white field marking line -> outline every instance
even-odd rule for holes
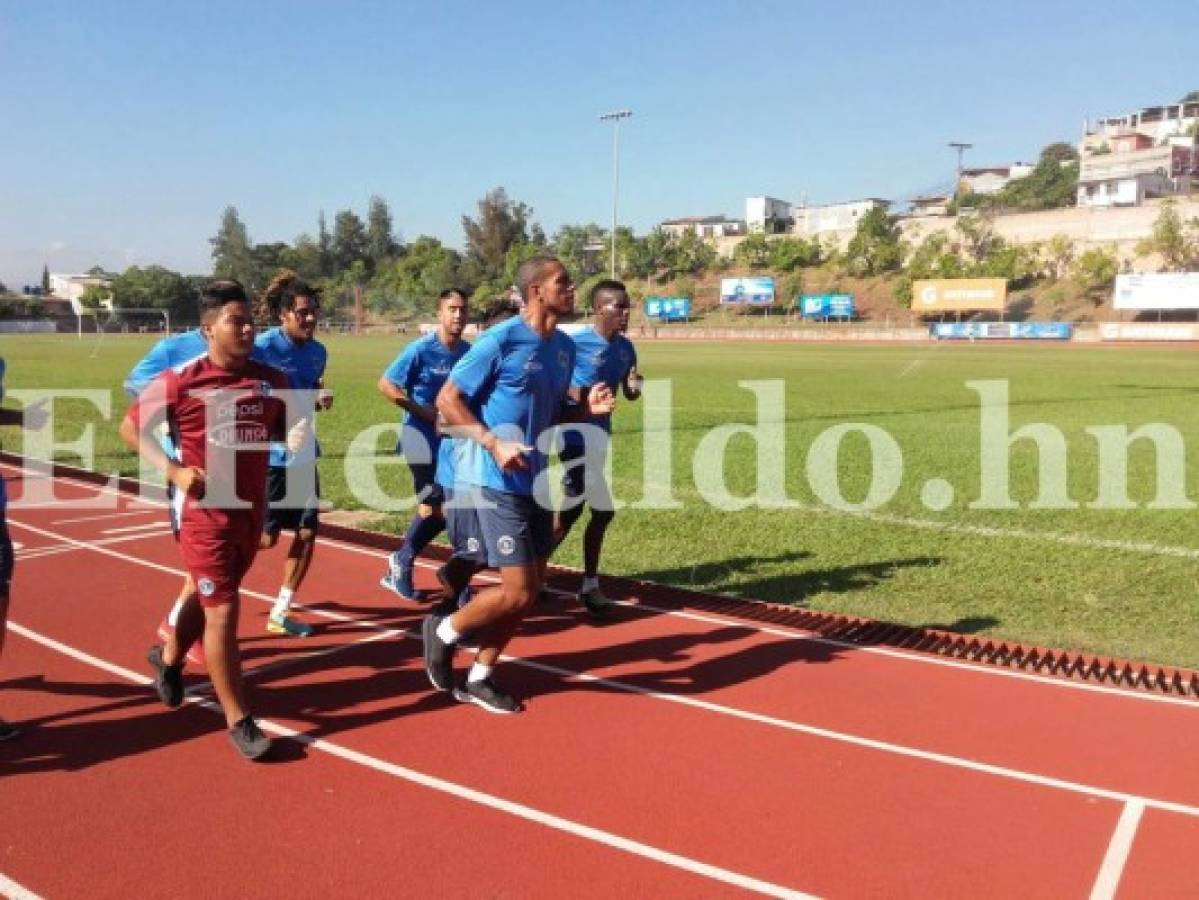
[[[151,508],[122,512],[102,514],[57,520],[51,521],[51,525],[75,524],[108,519],[127,517],[148,515],[156,511],[156,506]]]
[[[626,601],[617,601],[630,608],[641,606],[663,614],[721,624],[737,624],[767,633],[799,640],[806,640],[850,650],[928,665],[932,665],[961,670],[994,677],[1004,677],[1062,688],[1100,693],[1143,701],[1199,708],[1199,704],[1187,699],[1158,695],[1016,671],[981,664],[958,661],[893,648],[871,647],[837,641],[808,632],[776,629],[754,624],[749,620],[728,620],[675,610],[665,610],[645,604],[633,604]],[[349,551],[378,558],[387,557],[385,552],[362,547],[331,538],[318,536],[318,542]],[[123,495],[122,491],[91,485],[68,476],[60,476],[64,480],[90,487],[96,487],[100,492]],[[436,570],[440,566],[417,559],[416,565]],[[1184,553],[1199,556],[1199,550],[1163,547]],[[494,576],[479,575],[475,578],[499,582]],[[836,514],[836,511],[812,507],[812,511]],[[563,596],[573,596],[567,591],[549,589]],[[329,613],[312,610],[328,617],[336,617]],[[941,523],[925,523],[932,527],[940,527]],[[157,506],[166,507],[165,502],[158,502]],[[1028,536],[1032,537],[1041,534],[1029,532]],[[1,468],[9,464],[0,463]]]
[[[1144,804],[1130,800],[1123,808],[1105,855],[1098,875],[1090,895],[1090,900],[1110,900],[1114,898],[1133,844],[1134,838],[1144,811]]]
[[[11,900],[42,900],[42,898],[38,895],[0,873],[0,895]]]
[[[906,651],[900,649],[856,644],[824,637],[815,633],[796,629],[792,630],[759,624],[749,619],[726,618],[713,615],[659,607],[642,601],[616,600],[615,602],[631,610],[641,609],[664,615],[717,625],[743,627],[764,634],[820,644],[858,652],[883,656],[899,660],[954,669],[992,677],[1002,677],[1044,685],[1103,694],[1118,697],[1178,706],[1199,710],[1199,703],[1189,699],[1131,691],[1127,689],[1074,681],[1036,674]],[[319,542],[347,551],[382,559],[387,557],[387,553],[329,538],[318,538]],[[471,579],[499,583],[499,577],[480,573]],[[418,558],[414,565],[434,570],[441,566]],[[576,596],[570,591],[547,587],[549,592],[565,597]]]
[[[155,521],[132,526],[127,526],[116,528],[112,528],[102,529],[102,533],[106,535],[114,535],[154,529],[163,530],[170,530],[169,522]]]
[[[1108,799],[1123,803],[1136,801],[1153,808],[1199,818],[1199,807],[1141,796],[1037,774],[942,753],[934,752],[756,713],[690,697],[649,690],[632,684],[565,669],[532,660],[504,655],[501,660],[571,679],[577,679],[650,698],[663,700],[756,723],[874,750],[996,776],[1034,785],[1054,788],[1081,795]],[[83,542],[77,542],[97,553],[138,565],[183,576],[183,571],[102,547],[91,547]],[[340,614],[315,609],[308,611],[329,618],[352,622],[362,627],[384,630],[372,623],[358,621]],[[274,599],[260,593],[242,591],[272,604]],[[15,522],[11,524],[37,532],[42,530],[24,523]],[[403,636],[415,639],[408,631]]]
[[[924,359],[915,359],[899,373],[898,378],[902,378],[924,363]]]
[[[58,544],[44,547],[31,548],[18,554],[16,558],[23,561],[31,561],[45,557],[58,555],[86,550],[88,548],[72,544]],[[98,540],[94,542],[96,546],[107,546],[135,541],[161,534],[170,534],[170,528],[165,526],[161,532],[142,533]]]
[[[709,864],[468,787],[371,756],[324,739],[316,738],[268,719],[257,719],[259,726],[264,730],[358,765],[504,813],[587,840],[737,887],[770,896],[792,900],[815,900],[811,895]],[[150,679],[115,664],[88,654],[11,621],[9,626],[15,633],[69,657],[140,685],[150,685]],[[223,716],[218,703],[191,697],[187,701]]]

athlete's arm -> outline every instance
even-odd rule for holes
[[[152,438],[151,433],[161,420],[161,416],[153,415],[141,421],[137,411],[139,407],[136,402],[122,421],[119,431],[121,437],[127,446],[165,475],[169,481],[186,494],[198,499],[204,496],[204,470],[197,467],[183,466],[165,454],[156,440]]]
[[[631,401],[637,400],[641,395],[642,387],[644,379],[634,364],[629,370],[621,383],[622,390],[625,398]]]
[[[391,381],[385,374],[377,383],[377,388],[389,401],[422,420],[431,424],[436,423],[437,411],[436,405],[422,405],[414,402],[402,388]]]
[[[442,387],[437,397],[436,406],[444,419],[447,433],[454,437],[474,440],[490,453],[501,470],[527,469],[529,464],[524,456],[533,449],[518,441],[502,440],[490,431],[471,412],[459,387],[451,378]]]
[[[559,421],[563,423],[583,422],[586,418],[609,414],[615,409],[616,398],[609,386],[603,381],[589,387],[582,389],[570,389],[561,410]]]

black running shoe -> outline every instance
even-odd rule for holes
[[[182,673],[182,665],[167,666],[163,659],[163,646],[155,645],[148,650],[147,659],[155,670],[154,683],[155,690],[161,701],[169,708],[177,708],[183,703],[184,691]]]
[[[272,742],[260,729],[253,716],[246,716],[235,724],[229,731],[231,741],[242,756],[249,760],[258,760],[265,756],[271,750]]]
[[[422,629],[424,660],[427,675],[434,688],[440,691],[451,691],[453,679],[453,661],[454,645],[447,643],[439,638],[436,633],[438,627],[445,617],[431,614],[423,620]]]
[[[474,703],[489,712],[500,714],[508,714],[517,713],[523,710],[523,704],[516,698],[498,689],[490,678],[476,681],[469,681],[453,691],[455,699],[463,703]]]

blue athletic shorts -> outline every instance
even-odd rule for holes
[[[294,466],[290,467],[272,466],[268,468],[267,491],[268,506],[263,521],[263,529],[266,534],[277,535],[284,529],[293,531],[308,530],[316,531],[319,524],[319,476],[315,467]],[[295,490],[307,495],[302,505],[293,507],[278,506],[285,499],[287,490],[287,478],[290,471],[293,478],[310,479],[308,485],[301,481]]]
[[[446,491],[445,513],[447,532],[452,546],[456,554],[469,560],[479,567],[485,567],[487,563],[484,548],[484,539],[477,512],[473,505],[465,505],[460,508],[455,505],[455,491]]]
[[[456,533],[462,537],[465,549],[469,551],[470,525],[467,515],[473,512],[478,531],[476,538],[480,543],[484,564],[498,568],[528,565],[548,558],[552,549],[553,512],[537,503],[533,496],[508,493],[485,488],[473,488],[474,496],[480,497],[483,502],[477,505],[469,503],[471,495],[458,488],[454,493],[456,504],[467,503],[467,509],[446,510],[454,516]]]

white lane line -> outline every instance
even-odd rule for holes
[[[374,757],[324,739],[319,739],[267,719],[258,719],[259,724],[264,730],[358,765],[504,813],[663,864],[743,889],[769,896],[794,900],[809,900],[812,895],[716,866],[568,819],[513,801]],[[11,621],[9,625],[13,632],[62,654],[137,684],[146,685],[151,681],[144,676],[43,635]],[[188,701],[207,710],[222,714],[218,704],[192,697]]]
[[[956,669],[990,677],[1011,678],[1065,689],[1096,692],[1138,701],[1190,707],[1199,710],[1199,703],[1188,699],[1070,680],[1026,672],[1022,672],[984,664],[967,662],[894,648],[865,646],[839,641],[796,629],[791,631],[765,627],[746,619],[720,619],[677,610],[664,609],[641,603],[633,604],[626,601],[624,605],[634,609],[640,606],[664,614],[723,624],[737,624],[767,633],[799,640],[806,640],[857,652],[880,655],[915,663]],[[387,553],[325,537],[317,537],[319,543],[382,559]],[[85,487],[94,487],[101,492],[122,495],[125,493],[110,488],[94,486],[63,475],[63,480]],[[1166,547],[1188,555],[1199,555],[1199,550]],[[439,564],[417,560],[416,564],[431,569],[439,568]],[[572,596],[568,591],[550,590],[563,596]],[[837,512],[813,507],[811,511],[833,513]],[[499,581],[491,576],[482,575],[477,579]],[[165,502],[157,502],[158,508],[165,508]],[[0,467],[17,468],[1,462]],[[1029,536],[1043,534],[1030,531]],[[1002,639],[992,638],[1001,643]]]
[[[977,761],[969,758],[925,750],[756,713],[691,697],[650,690],[630,683],[565,669],[539,662],[505,655],[501,658],[505,661],[572,679],[577,679],[654,699],[663,700],[730,717],[869,749],[1091,797],[1103,798],[1122,803],[1137,801],[1148,807],[1199,818],[1199,807],[1137,795]],[[101,547],[90,547],[84,542],[67,538],[96,553],[182,577],[184,571]],[[311,614],[346,622],[374,630],[384,630],[383,627],[326,610],[308,609]],[[268,594],[245,590],[241,593],[272,604],[275,598]],[[15,526],[46,534],[42,529],[19,522],[10,522]],[[409,632],[401,632],[405,638],[419,639]]]
[[[170,531],[170,526],[167,521],[157,521],[131,526],[126,526],[115,528],[102,529],[102,533],[106,535],[115,535],[140,531],[144,531],[153,529],[157,530]]]
[[[813,632],[762,625],[751,619],[722,616],[661,607],[642,601],[616,600],[619,604],[631,610],[643,610],[657,614],[724,626],[738,626],[774,636],[829,646],[851,651],[882,656],[909,662],[960,670],[984,676],[1008,678],[1049,686],[1090,692],[1160,704],[1181,706],[1199,711],[1199,703],[1190,699],[1142,692],[1013,670],[985,664],[969,662],[894,648],[856,644],[825,637]],[[318,538],[319,542],[350,552],[366,555],[382,560],[388,556],[386,552],[358,546],[331,538]],[[473,580],[499,584],[499,577],[487,574],[478,574]],[[418,559],[415,565],[432,570],[439,568],[441,564]],[[548,587],[549,592],[563,597],[574,598],[574,592]],[[998,643],[1018,643],[997,638],[985,638]]]
[[[154,513],[158,507],[151,507],[142,509],[122,512],[102,514],[55,520],[49,523],[53,525],[75,524],[109,519],[148,515]]]
[[[918,367],[924,363],[924,359],[915,359],[899,373],[898,378],[903,378]]]
[[[1105,855],[1098,875],[1090,895],[1090,900],[1110,900],[1114,898],[1133,844],[1134,838],[1144,811],[1144,805],[1135,801],[1129,801],[1123,808]]]
[[[11,900],[41,900],[40,896],[0,873],[0,895]]]
[[[21,561],[32,561],[46,557],[84,551],[90,548],[76,544],[60,544],[30,548],[19,553],[16,558]],[[97,540],[93,542],[95,546],[108,546],[126,543],[170,533],[169,527],[165,527],[161,532],[146,532],[118,537]]]

